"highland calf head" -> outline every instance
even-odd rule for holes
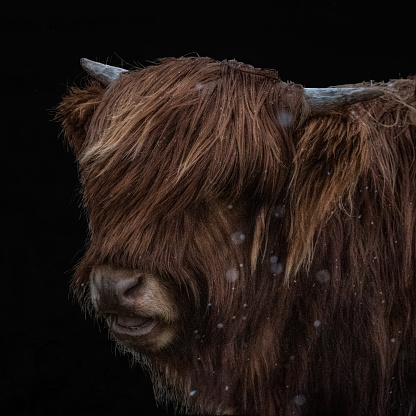
[[[87,250],[74,276],[73,289],[97,317],[104,318],[116,342],[150,370],[158,401],[172,401],[183,411],[201,414],[295,415],[409,415],[416,409],[416,311],[415,254],[416,114],[415,79],[312,90],[281,81],[274,71],[256,69],[234,61],[219,62],[206,58],[170,58],[132,72],[82,59],[82,65],[94,80],[86,87],[70,91],[58,108],[65,134],[78,162],[90,234]]]

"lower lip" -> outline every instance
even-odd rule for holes
[[[109,322],[109,325],[112,331],[116,334],[122,335],[126,335],[138,337],[143,336],[150,333],[156,325],[156,321],[154,319],[150,318],[139,325],[135,326],[135,325],[130,326],[120,325],[117,321],[117,317],[111,320],[113,322]]]

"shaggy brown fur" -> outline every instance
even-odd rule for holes
[[[174,344],[139,360],[149,367],[158,399],[173,401],[191,413],[212,414],[216,412],[255,415],[416,415],[416,290],[415,273],[416,197],[416,78],[381,84],[387,94],[376,100],[312,117],[301,86],[282,82],[273,71],[260,70],[232,61],[217,62],[206,58],[164,59],[156,65],[123,74],[105,90],[95,83],[66,95],[59,108],[62,125],[78,161],[91,234],[90,246],[74,277],[74,285],[81,298],[93,265],[108,265],[116,269],[149,272],[171,291],[173,299],[180,299],[181,325]]]

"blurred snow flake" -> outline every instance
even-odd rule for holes
[[[315,320],[313,325],[314,325],[315,328],[317,328],[321,325],[321,321],[317,320]]]
[[[304,395],[300,394],[299,394],[294,397],[294,402],[297,406],[301,406],[305,404],[306,402],[306,397]]]
[[[189,395],[192,396],[196,393],[196,390],[192,390],[194,391],[191,391]]]
[[[218,323],[217,326],[217,328],[221,329],[222,327],[223,329],[223,324],[222,323]]]
[[[235,282],[237,280],[239,276],[239,272],[237,269],[233,268],[228,270],[227,269],[226,276],[227,281],[231,282]]]
[[[283,111],[279,113],[277,119],[278,117],[278,122],[279,122],[281,126],[286,127],[290,126],[292,123],[293,117],[291,113],[284,111]]]
[[[242,244],[245,240],[246,237],[245,234],[239,231],[237,231],[231,235],[231,239],[234,244],[238,245]]]
[[[272,264],[276,264],[278,261],[278,257],[274,255],[270,257],[270,263]]]
[[[323,284],[326,283],[330,280],[330,274],[328,270],[323,269],[323,270],[318,271],[316,274],[316,278],[319,282]]]
[[[281,274],[283,270],[283,265],[280,263],[273,263],[275,264],[271,264],[271,270],[272,274],[276,275],[277,274]]]
[[[270,257],[270,269],[273,274],[278,274],[282,273],[283,269],[283,265],[279,262],[278,261],[278,257],[274,255]]]
[[[283,218],[285,215],[286,209],[285,205],[277,205],[275,208],[274,212],[274,216],[277,218]]]

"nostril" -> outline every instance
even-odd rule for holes
[[[93,303],[97,309],[101,309],[105,304],[108,307],[119,305],[129,303],[138,297],[140,288],[143,282],[143,276],[139,274],[131,274],[131,272],[117,270],[106,268],[97,268],[92,272],[90,277],[91,295]]]
[[[123,289],[122,296],[126,298],[136,298],[138,295],[139,287],[140,289],[142,279],[138,276],[135,276],[135,277],[131,279],[123,285]]]
[[[139,287],[141,282],[140,276],[128,276],[130,277],[121,276],[123,277],[111,275],[113,276],[104,276],[105,284],[108,288],[110,292],[113,291],[117,298],[121,301],[133,298],[137,296]]]

